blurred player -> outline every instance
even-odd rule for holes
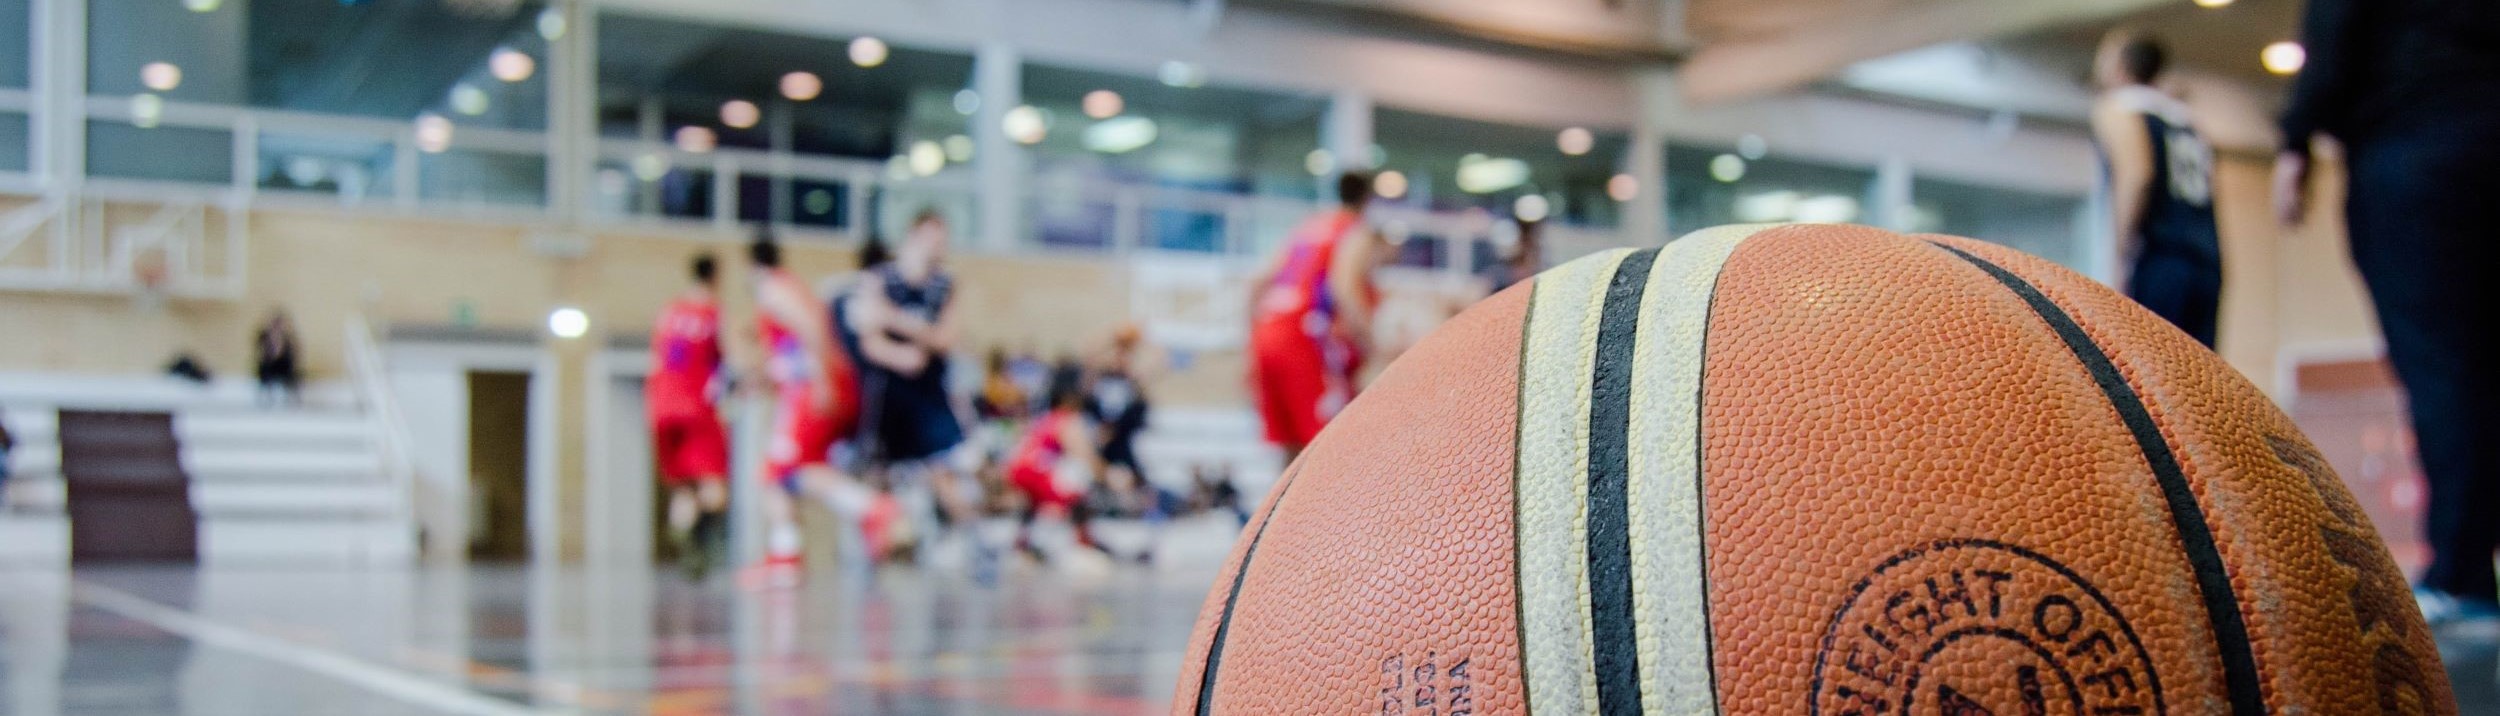
[[[2094,79],[2102,90],[2092,118],[2097,144],[2106,164],[2115,229],[2123,257],[2133,254],[2122,285],[2129,296],[2211,348],[2215,343],[2223,276],[2218,231],[2212,204],[2212,149],[2194,130],[2186,104],[2154,86],[2166,66],[2165,50],[2156,39],[2123,28],[2105,37],[2095,58]]]
[[[1079,546],[1101,551],[1090,530],[1090,509],[1085,503],[1086,487],[1102,469],[1102,460],[1095,447],[1095,430],[1085,412],[1086,398],[1082,368],[1070,366],[1053,373],[1048,410],[1032,421],[1023,437],[1009,455],[1006,471],[1010,485],[1027,498],[1019,524],[1016,548],[1039,559],[1042,555],[1031,542],[1031,527],[1037,518],[1047,512],[1065,512],[1073,525]]]
[[[693,284],[681,292],[660,315],[654,327],[650,373],[645,385],[645,400],[653,432],[653,448],[669,493],[666,519],[682,565],[691,579],[702,579],[720,550],[725,534],[727,439],[712,399],[722,360],[715,260],[710,254],[697,256],[690,265]]]
[[[871,461],[899,479],[922,473],[951,526],[972,541],[976,557],[986,562],[993,551],[981,543],[975,529],[980,515],[977,496],[961,478],[971,472],[964,430],[948,392],[948,356],[959,336],[953,280],[943,267],[951,239],[947,220],[933,209],[917,213],[891,261],[867,273],[844,303],[843,319],[868,367],[863,382],[874,393],[868,444]]]
[[[766,457],[767,474],[778,489],[765,490],[764,512],[768,522],[764,578],[773,585],[785,586],[796,583],[802,542],[795,497],[803,493],[818,500],[847,521],[856,521],[871,504],[871,492],[834,468],[830,461],[831,447],[838,438],[854,431],[859,415],[854,366],[832,341],[829,313],[802,281],[781,267],[780,249],[768,233],[760,233],[749,249],[756,269],[758,324],[767,372],[775,390],[775,408]]]
[[[1251,376],[1269,441],[1282,446],[1290,463],[1353,397],[1365,354],[1370,348],[1371,318],[1379,299],[1370,274],[1392,254],[1378,233],[1362,224],[1362,212],[1371,196],[1371,176],[1363,173],[1346,173],[1338,181],[1339,208],[1310,218],[1294,230],[1287,246],[1253,280]]]

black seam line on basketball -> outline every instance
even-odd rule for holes
[[[1199,716],[1207,716],[1212,713],[1212,701],[1222,654],[1226,645],[1230,626],[1241,590],[1267,526],[1273,522],[1277,513],[1281,508],[1288,489],[1299,470],[1298,465],[1276,485],[1276,496],[1261,520],[1245,550],[1241,564],[1234,574],[1216,630],[1211,640],[1203,671],[1195,712]]]
[[[1586,555],[1591,603],[1591,647],[1601,716],[1627,716],[1641,714],[1640,676],[1629,523],[1629,426],[1635,342],[1644,291],[1658,248],[1634,251],[1617,266],[1606,291],[1596,337],[1588,433],[1589,469],[1586,491]]]
[[[1518,555],[1522,555],[1522,527],[1520,478],[1525,446],[1524,427],[1529,421],[1528,371],[1535,326],[1535,307],[1542,298],[1547,283],[1540,277],[1532,277],[1523,317],[1519,340],[1519,352],[1514,379],[1516,387],[1514,406],[1513,462],[1510,474],[1513,488],[1512,523],[1513,550],[1514,624],[1518,648],[1520,681],[1523,704],[1534,704],[1532,678],[1528,678],[1528,641],[1525,608],[1527,591],[1524,573],[1519,567]]]
[[[2196,579],[2220,657],[2234,715],[2249,716],[2266,713],[2263,689],[2250,639],[2227,568],[2210,527],[2182,468],[2144,402],[2108,356],[2062,308],[2025,280],[1984,259],[1951,246],[1929,242],[1980,268],[2022,298],[2052,329],[2083,364],[2123,420],[2155,476]]]

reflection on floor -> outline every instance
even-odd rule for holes
[[[1027,565],[1008,570],[993,586],[915,571],[888,571],[871,580],[818,579],[803,589],[757,592],[720,581],[692,586],[671,573],[478,567],[463,571],[315,572],[133,568],[79,570],[0,570],[0,713],[12,716],[186,714],[273,716],[342,714],[524,716],[565,713],[737,714],[1142,714],[1166,712],[1186,640],[1214,570],[1125,566],[1082,574]],[[2443,640],[2443,651],[2465,714],[2500,716],[2493,634]]]

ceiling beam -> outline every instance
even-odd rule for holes
[[[1801,88],[1859,61],[1947,41],[1990,38],[2056,25],[2104,20],[2141,10],[2166,0],[1912,0],[1904,2],[1833,2],[1811,17],[1793,15],[1777,30],[1704,40],[1704,46],[1679,66],[1680,86],[1687,100],[1697,104],[1729,101]],[[1739,15],[1748,12],[1743,4],[1721,2],[1708,5],[1696,3],[1687,12],[1727,13],[1727,17],[1693,18],[1698,27],[1760,27]]]
[[[1428,15],[1381,6],[1326,0],[1224,0],[1232,8],[1259,10],[1282,19],[1388,37],[1580,64],[1618,66],[1661,66],[1675,63],[1681,55],[1658,42],[1634,42],[1530,31],[1499,24]]]

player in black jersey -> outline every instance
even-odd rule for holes
[[[2121,283],[2127,294],[2209,347],[2214,346],[2223,275],[2219,239],[2212,203],[2212,150],[2193,128],[2187,105],[2155,86],[2166,64],[2166,52],[2156,39],[2128,30],[2118,30],[2105,38],[2096,57],[2094,78],[2101,91],[2091,120],[2106,172],[2125,276]]]

